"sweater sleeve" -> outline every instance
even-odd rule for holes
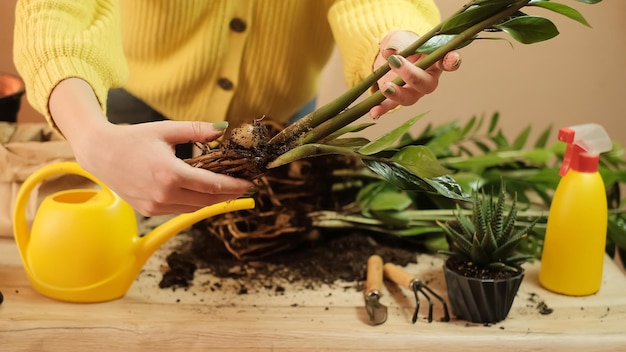
[[[104,111],[109,87],[122,85],[127,78],[128,72],[122,48],[119,7],[116,0],[19,0],[16,6],[14,40],[14,61],[19,73],[25,81],[29,103],[53,124],[48,108],[48,100],[53,89],[62,80],[73,77],[83,79],[91,85]]]
[[[386,34],[393,30],[407,30],[422,35],[435,26],[440,20],[440,12],[432,0],[388,0],[384,1],[368,0],[337,0],[330,9],[328,19],[344,65],[345,78],[349,87],[353,86],[374,71],[372,66],[379,49],[380,42]]]

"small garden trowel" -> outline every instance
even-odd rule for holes
[[[373,255],[369,257],[367,264],[367,274],[365,292],[365,303],[367,312],[372,323],[376,325],[384,323],[387,318],[387,307],[380,303],[381,292],[383,281],[383,259],[378,255]]]

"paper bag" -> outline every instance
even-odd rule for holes
[[[28,176],[38,169],[52,162],[69,161],[75,160],[69,144],[59,136],[45,123],[36,123],[22,124],[0,122],[0,237],[13,237],[12,217],[14,204],[21,184]],[[40,202],[48,195],[62,190],[76,188],[93,188],[94,186],[92,182],[80,176],[74,175],[60,175],[46,179],[31,192],[26,211],[27,221],[31,221]]]

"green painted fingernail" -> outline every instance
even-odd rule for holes
[[[400,68],[402,64],[401,60],[396,56],[398,55],[391,55],[388,59],[389,64],[393,67],[396,68]]]
[[[252,186],[241,196],[246,198],[251,197],[258,192],[258,187],[254,186]]]
[[[226,121],[221,121],[213,124],[213,128],[217,130],[226,130],[228,127],[229,123]]]
[[[395,92],[395,90],[393,86],[388,86],[384,91],[385,93],[390,94],[394,94]]]

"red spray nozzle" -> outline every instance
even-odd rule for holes
[[[582,172],[595,172],[597,169],[599,154],[611,150],[612,146],[611,140],[602,126],[594,123],[573,126],[559,129],[558,140],[567,143],[567,147],[559,174],[563,177],[571,167]]]

